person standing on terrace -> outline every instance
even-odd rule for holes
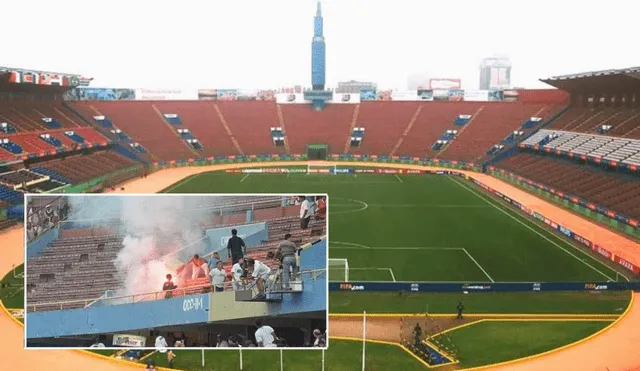
[[[276,251],[276,255],[280,254],[282,258],[281,259],[283,270],[283,290],[291,290],[290,283],[291,276],[295,279],[298,273],[298,267],[296,257],[297,251],[298,249],[295,243],[290,240],[292,236],[290,233],[286,233],[283,240],[280,244]]]
[[[226,273],[223,267],[223,263],[221,261],[217,261],[217,266],[210,271],[211,281],[214,288],[215,292],[224,292],[224,282],[226,277]]]
[[[233,228],[231,232],[233,236],[228,240],[227,247],[228,253],[232,260],[232,264],[236,264],[240,258],[246,256],[246,247],[245,243],[241,237],[237,236],[238,230]]]
[[[176,289],[177,287],[172,281],[172,275],[167,273],[166,277],[167,281],[163,284],[163,286],[162,290],[165,291],[165,298],[171,298],[172,296],[172,290]]]

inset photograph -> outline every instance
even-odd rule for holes
[[[246,195],[186,195],[172,194],[144,195],[45,195],[27,194],[25,198],[25,348],[152,348],[158,350],[173,348],[326,348],[328,280],[327,267],[327,195],[286,195],[268,194]]]

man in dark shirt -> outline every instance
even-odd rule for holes
[[[458,316],[457,314],[457,319],[463,319],[463,313],[464,307],[462,302],[459,302],[458,307],[457,305]]]
[[[422,330],[419,324],[420,323],[417,323],[413,330],[414,338],[414,345],[419,347],[422,341]]]
[[[167,281],[163,284],[163,291],[165,291],[165,298],[171,298],[172,296],[172,290],[176,289],[177,287],[172,281],[172,275],[167,273],[166,277]]]
[[[227,247],[229,255],[232,259],[232,264],[236,264],[240,258],[246,256],[246,246],[242,238],[237,235],[237,230],[232,228],[232,237],[228,241]]]

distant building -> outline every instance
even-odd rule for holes
[[[507,58],[493,57],[491,58],[485,58],[480,65],[480,80],[479,89],[483,90],[506,89],[510,88],[511,83],[510,79],[511,71],[511,61]]]
[[[335,90],[336,93],[351,94],[359,94],[363,90],[369,91],[377,89],[377,84],[370,82],[360,82],[352,80],[345,82],[338,82],[338,86]]]

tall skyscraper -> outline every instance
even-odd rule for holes
[[[480,80],[479,89],[482,90],[509,89],[511,84],[510,78],[511,72],[511,62],[508,58],[500,57],[493,57],[491,58],[485,58],[480,65]]]
[[[314,35],[312,43],[312,90],[324,90],[325,85],[326,63],[326,48],[323,33],[323,20],[320,1],[319,3],[318,1],[316,13],[314,20]]]

